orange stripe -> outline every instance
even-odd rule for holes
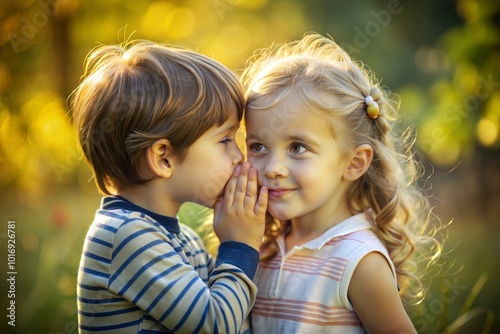
[[[267,309],[255,308],[251,311],[257,314],[261,315],[270,316],[277,315],[278,317],[281,315],[287,315],[291,314],[300,318],[308,319],[318,321],[336,321],[343,320],[353,321],[353,320],[357,321],[357,316],[343,312],[340,314],[330,314],[307,312],[302,309],[292,308],[291,307],[285,308],[281,308],[277,307],[272,309]]]
[[[344,317],[336,317],[338,318],[331,317],[323,319],[316,319],[304,317],[298,312],[296,311],[292,313],[290,312],[285,313],[273,312],[266,312],[253,309],[252,312],[252,316],[262,316],[266,318],[272,318],[284,320],[290,320],[305,323],[321,326],[350,326],[361,327],[362,325],[359,318],[353,316],[351,317],[346,316]]]
[[[289,309],[295,312],[298,310],[303,310],[312,314],[312,313],[319,314],[321,317],[334,315],[337,316],[345,315],[349,315],[356,314],[349,310],[348,310],[341,306],[329,306],[324,304],[313,302],[299,300],[283,299],[275,299],[269,298],[257,297],[256,303],[253,309],[263,312],[271,312],[278,309],[283,310]]]
[[[286,320],[290,320],[322,326],[354,326],[361,327],[361,322],[355,313],[340,306],[328,306],[320,303],[286,299],[280,299],[264,298],[258,297],[252,312],[253,316],[262,316],[268,318],[273,318]]]

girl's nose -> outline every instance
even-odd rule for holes
[[[284,160],[276,155],[270,155],[263,170],[263,174],[265,177],[272,178],[285,177],[288,173],[288,169],[285,164]]]

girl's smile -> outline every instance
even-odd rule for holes
[[[269,193],[269,197],[273,199],[278,199],[285,198],[289,195],[293,193],[296,190],[294,189],[288,189],[272,188],[268,188]]]

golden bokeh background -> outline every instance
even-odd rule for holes
[[[77,333],[75,289],[79,258],[85,232],[99,203],[99,197],[79,151],[67,106],[67,98],[76,87],[83,72],[83,60],[90,50],[100,44],[123,43],[131,39],[148,39],[190,48],[216,59],[237,73],[241,73],[247,60],[256,49],[298,38],[311,31],[330,35],[354,57],[368,65],[389,89],[399,97],[403,126],[416,125],[419,157],[427,171],[422,186],[429,194],[438,214],[445,221],[454,220],[448,229],[447,261],[456,265],[437,276],[423,305],[409,311],[420,333],[440,333],[458,327],[461,333],[499,332],[500,292],[500,265],[495,258],[500,251],[500,2],[491,0],[371,0],[367,1],[289,0],[107,0],[3,0],[0,4],[0,218],[1,292],[1,310],[8,306],[5,263],[7,258],[7,221],[16,220],[16,327],[8,326],[4,314],[0,327],[2,333]],[[181,213],[193,223],[201,214],[191,206]]]

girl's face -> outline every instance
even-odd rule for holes
[[[320,220],[324,222],[346,209],[345,198],[348,182],[342,178],[348,164],[342,157],[340,146],[334,139],[331,132],[328,118],[311,111],[297,98],[292,97],[268,109],[259,110],[259,99],[253,105],[254,109],[248,108],[245,116],[247,135],[246,139],[248,158],[254,168],[258,169],[260,186],[266,186],[269,190],[269,198],[268,209],[271,215],[279,220],[302,219],[313,222]]]

